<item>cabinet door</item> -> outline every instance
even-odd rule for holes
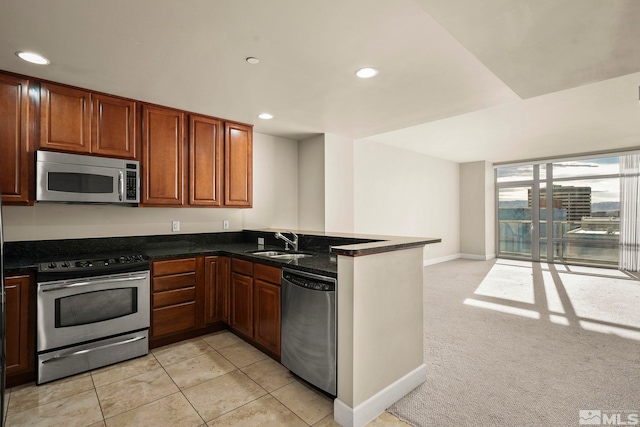
[[[230,319],[230,326],[238,331],[248,337],[253,337],[253,281],[252,277],[243,275],[236,273],[232,273],[231,278],[231,296]]]
[[[173,109],[154,107],[144,105],[143,111],[142,165],[141,165],[143,177],[142,184],[142,203],[146,205],[173,206],[185,204],[185,156],[184,133],[184,113]]]
[[[225,196],[224,205],[234,207],[252,207],[252,127],[233,123],[225,123],[225,171],[224,190]]]
[[[33,198],[29,195],[31,171],[31,164],[29,160],[31,153],[32,139],[33,103],[29,101],[29,95],[30,81],[21,78],[4,75],[0,75],[0,153],[0,188],[2,192],[2,203],[26,204],[33,203]]]
[[[135,159],[137,154],[136,145],[136,102],[114,97],[92,94],[93,110],[91,152],[102,155]]]
[[[281,323],[280,302],[280,287],[276,285],[257,279],[254,281],[254,338],[256,342],[271,350],[279,356],[280,354],[280,338],[281,334],[280,327]]]
[[[215,119],[191,114],[190,119],[189,154],[190,163],[189,176],[189,205],[221,206],[222,173],[223,165],[223,137],[222,122]]]
[[[46,83],[42,83],[40,87],[40,148],[85,153],[90,153],[91,109],[91,96],[89,92]]]
[[[211,256],[205,258],[205,324],[213,323],[218,321],[222,321],[228,323],[229,303],[229,279],[230,259],[226,257]]]
[[[7,277],[5,281],[6,351],[6,375],[8,376],[33,370],[34,345],[35,331],[33,324],[35,315],[31,302],[31,276]]]

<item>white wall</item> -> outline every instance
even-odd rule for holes
[[[324,144],[325,164],[324,176],[325,188],[325,232],[354,232],[354,140],[330,134],[325,134]]]
[[[460,250],[463,256],[472,258],[487,259],[495,257],[495,247],[494,186],[493,168],[491,164],[485,161],[479,161],[460,164]]]
[[[459,164],[425,155],[370,141],[358,140],[355,144],[355,181],[354,185],[355,197],[355,233],[365,233],[442,238],[442,243],[425,246],[425,259],[435,259],[460,254],[459,239]]]
[[[298,141],[258,133],[254,133],[254,141],[253,152],[254,156],[253,173],[253,209],[242,210],[243,225],[245,229],[268,228],[298,229]]]
[[[230,231],[256,227],[274,227],[297,228],[297,141],[254,133],[254,193],[252,209],[202,208],[136,208],[108,205],[37,204],[30,207],[3,206],[4,233],[6,241],[100,237],[133,236],[163,234],[171,234],[171,221],[180,220],[181,233],[221,232],[223,220],[230,220]]]
[[[188,208],[138,208],[108,205],[37,204],[31,207],[23,207],[3,206],[5,241],[60,239],[100,237],[133,236],[163,234],[171,234],[171,220],[180,220],[181,233],[216,232],[222,231],[222,221],[226,219],[230,221],[230,230],[242,230],[242,217],[239,209]]]
[[[325,172],[324,149],[324,134],[304,140],[298,142],[298,230],[320,231],[324,231],[325,223]]]

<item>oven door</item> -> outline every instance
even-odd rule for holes
[[[150,327],[150,286],[149,271],[128,273],[79,279],[38,283],[37,302],[37,348],[39,352],[77,344],[83,342],[142,329]]]
[[[123,198],[124,178],[122,169],[118,168],[93,165],[87,165],[38,161],[36,168],[36,201],[72,202],[119,203],[124,202]]]

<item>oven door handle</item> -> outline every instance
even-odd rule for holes
[[[114,278],[102,280],[89,281],[75,282],[56,285],[48,287],[42,287],[41,292],[47,292],[54,291],[71,288],[111,283],[120,282],[126,282],[130,281],[143,280],[147,278],[147,276],[133,276],[129,277],[119,278]]]
[[[117,346],[132,343],[146,338],[143,336],[138,336],[122,341],[108,344],[88,349],[81,350],[70,353],[63,354],[57,355],[49,359],[41,361],[43,364],[58,361],[63,359],[80,355]]]

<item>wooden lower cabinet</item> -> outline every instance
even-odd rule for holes
[[[6,276],[5,281],[6,351],[6,374],[8,387],[30,381],[35,373],[35,309],[34,292],[35,286],[33,274],[25,274],[16,276]],[[19,376],[23,378],[16,381]]]
[[[156,261],[152,262],[152,296],[151,331],[150,336],[151,340],[174,334],[190,331],[204,326],[204,308],[203,257],[186,258]]]
[[[229,294],[230,258],[223,256],[207,256],[205,260],[205,323],[209,324],[221,321],[229,324]]]
[[[232,267],[230,290],[231,290],[230,299],[230,320],[229,325],[234,329],[249,338],[253,337],[253,262],[236,259],[232,259]]]
[[[232,259],[230,326],[235,330],[268,351],[278,359],[280,355],[280,338],[281,334],[280,327],[281,316],[280,307],[280,268],[273,267],[241,260]]]
[[[245,260],[223,256],[199,256],[195,257],[152,261],[151,324],[150,338],[152,348],[161,345],[224,328],[226,324],[236,333],[277,360],[280,356],[281,319],[280,302],[280,281],[281,269]]]
[[[255,341],[279,355],[280,351],[280,286],[257,279],[254,279],[254,337]]]

